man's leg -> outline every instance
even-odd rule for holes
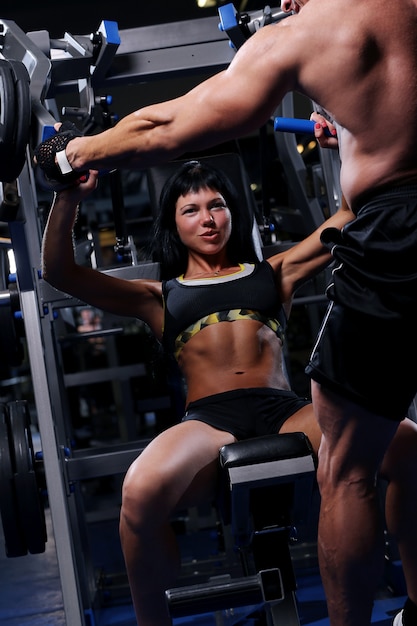
[[[313,381],[312,386],[313,405],[323,435],[319,451],[318,478],[321,496],[318,545],[320,569],[327,600],[328,610],[331,626],[370,626],[374,595],[382,573],[384,544],[382,516],[380,511],[375,479],[384,454],[398,427],[397,423],[370,413],[323,388]]]
[[[417,484],[417,424],[409,419],[405,419],[400,425],[394,438],[384,458],[381,470],[381,474],[389,481],[386,494],[386,518],[387,528],[397,542],[407,586],[408,600],[404,611],[403,620],[404,626],[415,626],[417,622]],[[402,626],[402,623],[398,617],[398,623]]]

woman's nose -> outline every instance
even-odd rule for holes
[[[204,223],[211,225],[215,223],[215,221],[212,213],[208,211],[205,216],[204,219]]]

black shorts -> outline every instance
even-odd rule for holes
[[[332,281],[326,291],[331,301],[312,353],[306,372],[312,379],[369,410],[388,418],[400,421],[405,417],[417,391],[417,376],[414,364],[417,353],[417,186],[402,186],[379,194],[360,209],[355,220],[339,231],[330,228],[323,232],[323,241],[329,246],[338,265],[333,271]]]
[[[308,400],[300,398],[292,391],[263,388],[247,388],[234,390],[209,396],[196,401],[189,404],[182,421],[195,420],[201,421],[220,430],[229,432],[235,436],[237,440],[241,440],[264,435],[277,433],[285,421],[298,410],[312,403]]]

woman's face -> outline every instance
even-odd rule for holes
[[[231,214],[224,198],[219,192],[208,188],[203,188],[196,192],[191,192],[179,197],[176,203],[175,218],[178,234],[183,244],[189,249],[204,255],[217,254],[225,247],[230,237],[232,225]]]

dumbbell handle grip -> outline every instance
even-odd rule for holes
[[[280,117],[274,117],[274,130],[276,131],[297,133],[314,134],[314,130],[315,122],[312,120],[294,118]],[[332,135],[328,128],[326,128],[324,133],[328,136],[332,136]]]

